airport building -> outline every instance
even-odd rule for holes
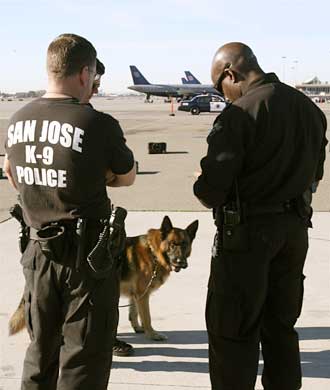
[[[297,85],[296,86],[297,89],[304,93],[312,98],[314,98],[325,101],[326,100],[330,99],[330,84],[327,82],[322,83],[317,77],[315,77],[302,83]]]

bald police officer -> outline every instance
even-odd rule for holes
[[[206,207],[213,208],[217,227],[211,264],[206,313],[209,347],[210,376],[213,390],[254,390],[257,373],[260,341],[264,362],[262,382],[265,390],[296,390],[301,388],[301,372],[298,339],[294,326],[300,314],[303,297],[303,269],[308,246],[307,228],[310,224],[311,209],[310,205],[312,184],[322,179],[326,140],[326,119],[320,109],[307,97],[298,91],[284,84],[272,73],[267,74],[262,71],[252,50],[244,44],[235,42],[224,45],[216,52],[212,65],[212,79],[215,86],[231,103],[216,119],[207,140],[208,148],[207,154],[201,161],[202,171],[194,186],[194,193]]]
[[[21,260],[26,282],[24,295],[26,315],[25,320],[31,340],[25,357],[21,389],[26,390],[103,390],[107,388],[112,360],[112,348],[118,320],[119,283],[115,265],[107,252],[97,259],[108,272],[94,274],[85,257],[92,251],[105,227],[111,211],[111,205],[106,193],[106,186],[127,186],[133,184],[135,177],[135,166],[132,152],[127,146],[119,123],[109,115],[98,112],[88,105],[79,104],[91,96],[96,74],[96,51],[92,44],[82,37],[72,34],[62,34],[49,45],[47,55],[48,87],[46,95],[28,104],[14,114],[10,120],[6,145],[5,169],[10,181],[20,194],[26,224],[30,227],[30,240]],[[96,258],[90,255],[90,262]]]

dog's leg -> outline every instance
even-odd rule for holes
[[[129,316],[129,320],[131,324],[131,325],[136,333],[142,333],[144,332],[144,328],[139,324],[138,319],[138,313],[136,301],[134,298],[135,297],[130,297]]]
[[[161,341],[165,340],[168,338],[164,335],[159,333],[152,328],[151,321],[149,303],[149,293],[142,298],[138,300],[137,299],[137,304],[139,313],[143,328],[144,328],[144,332],[147,338],[154,340]]]

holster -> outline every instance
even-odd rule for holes
[[[24,228],[21,224],[21,226],[19,230],[19,248],[21,253],[23,253],[25,250],[28,244],[29,240],[29,227],[25,226]]]
[[[9,212],[13,218],[14,218],[20,223],[19,236],[19,241],[18,239],[20,252],[23,253],[25,250],[28,244],[29,240],[29,228],[25,223],[23,216],[23,212],[21,206],[18,204],[16,204],[10,208]]]
[[[249,232],[248,225],[243,219],[241,215],[237,214],[237,212],[225,206],[217,209],[214,214],[215,218],[215,223],[218,229],[216,238],[215,242],[216,248],[214,248],[214,253],[218,253],[221,247],[224,250],[234,252],[243,252],[248,251],[250,247],[249,238],[250,237]]]
[[[112,271],[114,264],[114,258],[111,253],[110,248],[110,227],[108,223],[106,223],[103,228],[99,235],[98,241],[91,251],[87,255],[87,262],[89,266],[88,268],[90,273],[93,278],[98,279],[102,279],[107,277]]]
[[[224,249],[228,251],[237,252],[244,252],[248,251],[250,247],[249,238],[249,231],[247,223],[241,223],[236,225],[223,225],[222,236],[222,244]]]
[[[89,266],[89,270],[93,278],[98,279],[106,278],[111,273],[120,256],[125,249],[126,237],[124,222],[127,214],[127,212],[124,208],[116,207],[109,218],[103,221],[103,228],[99,235],[96,245],[89,252],[87,256],[87,262]]]

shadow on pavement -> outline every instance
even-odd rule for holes
[[[301,360],[302,374],[303,378],[330,378],[330,350],[323,350],[325,351],[309,352],[301,352]],[[263,368],[263,364],[259,364],[258,374],[261,375]]]
[[[174,331],[160,332],[169,338],[164,342],[160,342],[148,340],[145,338],[143,334],[127,333],[120,333],[117,335],[119,339],[123,338],[122,339],[127,342],[135,344],[150,344],[148,343],[163,344],[207,344],[208,342],[207,334],[206,330],[189,330],[185,331]]]
[[[324,351],[310,352],[302,352],[301,355],[302,367],[303,377],[318,378],[330,378],[330,350],[322,350]]]
[[[137,175],[152,175],[157,174],[161,171],[139,171],[138,170]]]
[[[134,357],[160,356],[174,358],[208,359],[207,341],[208,343],[206,330],[191,330],[189,331],[176,331],[162,332],[169,338],[164,342],[153,342],[146,339],[141,334],[127,333],[118,334],[119,338],[136,346]],[[180,372],[208,373],[208,362],[166,361],[151,361],[145,360],[139,361],[115,361],[112,368],[131,369],[143,372],[153,371]],[[310,378],[330,378],[330,349],[321,351],[301,352],[301,357],[303,377]],[[300,340],[326,340],[330,339],[330,327],[307,327],[305,328],[296,328],[299,334]],[[168,344],[181,344],[185,345],[206,344],[204,348],[180,348],[168,347]],[[263,368],[263,364],[259,364],[258,374],[261,375]],[[149,344],[144,348],[141,344]],[[148,346],[152,343],[155,346]],[[263,356],[260,356],[261,361]]]
[[[296,328],[297,331],[299,335],[299,339],[302,340],[330,340],[330,327],[308,327],[304,328]]]
[[[143,357],[150,356],[164,356],[182,358],[199,358],[208,359],[208,353],[207,349],[191,349],[166,347],[158,346],[153,347],[139,347],[135,348],[134,356],[136,357],[145,356]]]
[[[130,362],[126,361],[124,362],[114,361],[112,367],[114,369],[133,369],[137,371],[144,372],[158,371],[167,372],[181,372],[204,373],[208,373],[208,363],[200,362],[173,361],[170,362],[166,361],[151,361],[145,360],[138,362]]]
[[[166,152],[162,154],[187,154],[190,152],[186,151],[166,151]]]

